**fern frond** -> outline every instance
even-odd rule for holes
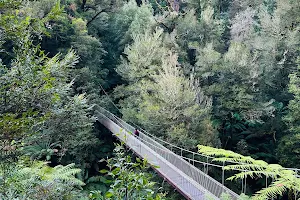
[[[57,174],[61,174],[66,176],[70,175],[74,175],[81,172],[81,169],[74,168],[75,164],[73,163],[65,166],[59,165],[53,168],[56,170]]]
[[[255,160],[250,157],[246,156],[243,157],[224,157],[214,158],[213,161],[222,162],[226,162],[224,163],[228,162],[231,163],[229,162],[236,163],[253,163],[254,161]],[[220,156],[219,154],[218,156]]]
[[[207,146],[199,145],[198,144],[199,151],[200,153],[204,153],[205,155],[214,156],[222,156],[235,158],[239,158],[243,157],[243,156],[234,152],[227,150],[221,149],[217,149],[217,152],[215,148]]]
[[[86,184],[90,183],[94,183],[101,182],[101,180],[104,178],[101,176],[92,176],[94,177],[90,177],[86,182]]]
[[[260,200],[271,199],[274,198],[275,200],[278,195],[282,196],[286,191],[287,193],[287,188],[284,182],[276,181],[277,182],[273,182],[270,186],[259,191],[257,193],[254,197],[253,199],[256,200]]]
[[[214,161],[226,163],[230,162],[238,163],[236,164],[231,164],[224,167],[225,170],[235,170],[242,171],[227,179],[227,180],[231,180],[242,179],[249,177],[253,178],[256,177],[262,178],[263,177],[271,177],[273,181],[268,188],[263,189],[256,194],[254,199],[263,200],[272,198],[276,198],[278,196],[282,196],[285,192],[290,191],[296,193],[300,191],[300,179],[295,175],[297,175],[295,171],[284,169],[281,165],[275,164],[269,164],[264,161],[260,160],[256,160],[250,157],[241,155],[233,152],[222,149],[218,149],[199,145],[198,144],[199,152],[205,155],[217,157],[212,160]]]
[[[48,178],[54,179],[61,180],[69,184],[74,185],[82,186],[86,184],[73,176],[81,172],[81,169],[75,168],[74,169],[75,165],[74,163],[70,164],[65,166],[59,165],[53,168],[55,172]]]
[[[253,164],[243,164],[241,165],[228,165],[223,168],[226,170],[235,170],[250,171],[261,171],[266,170],[266,166],[257,165]]]
[[[262,171],[245,171],[247,172],[242,172],[234,175],[234,176],[229,177],[227,180],[232,180],[243,179],[247,177],[251,177],[252,179],[256,177],[257,177],[261,178],[266,176],[269,177],[273,177],[274,174],[273,173],[271,174],[266,173]]]

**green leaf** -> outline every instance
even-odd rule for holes
[[[113,193],[109,192],[106,192],[105,195],[106,198],[110,198],[113,197]]]
[[[109,171],[105,169],[101,169],[99,172],[103,174],[105,174],[109,172]]]

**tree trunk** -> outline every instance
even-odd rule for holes
[[[81,6],[81,8],[84,12],[84,10],[86,3],[87,0],[83,0]]]

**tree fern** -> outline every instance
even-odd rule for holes
[[[290,191],[296,194],[300,191],[300,178],[298,178],[296,172],[284,168],[280,165],[276,164],[269,164],[261,160],[256,160],[248,156],[244,156],[233,152],[222,149],[218,149],[206,146],[198,145],[199,151],[201,153],[208,156],[214,156],[217,157],[212,160],[224,163],[229,162],[230,164],[224,167],[225,170],[229,170],[240,171],[233,176],[228,178],[228,180],[243,179],[249,177],[253,178],[257,177],[261,178],[264,177],[268,177],[272,179],[272,183],[268,187],[263,189],[259,191],[254,195],[253,199],[263,200],[272,198],[276,198],[277,196],[281,196],[286,192]]]
[[[49,141],[44,141],[40,142],[37,142],[33,144],[26,146],[23,148],[23,152],[31,158],[32,160],[37,159],[41,159],[50,160],[53,155],[57,154],[59,150],[57,149],[61,148],[61,145],[57,142],[52,143]]]
[[[75,167],[75,164],[73,163],[65,166],[59,165],[55,167],[52,169],[52,173],[46,176],[48,178],[51,180],[60,180],[70,185],[79,186],[83,186],[84,184],[83,182],[76,178],[75,177],[74,175],[79,174],[81,170],[77,168],[73,168]]]
[[[64,166],[59,165],[53,168],[48,166],[46,162],[33,162],[29,165],[25,165],[24,162],[16,166],[10,173],[5,175],[7,176],[6,180],[9,184],[9,188],[16,197],[24,195],[30,199],[63,199],[66,197],[70,197],[75,198],[79,193],[79,188],[85,184],[74,176],[79,173],[80,169],[75,168],[75,164],[71,164]],[[0,170],[0,178],[3,174]]]

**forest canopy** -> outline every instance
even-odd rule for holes
[[[207,155],[219,155],[217,148],[228,150],[239,158],[250,158],[253,165],[258,159],[263,162],[262,167],[269,170],[278,165],[291,168],[300,168],[300,0],[103,0],[0,0],[0,199],[121,199],[125,198],[142,199],[183,199],[150,168],[148,163],[136,157],[119,143],[105,127],[98,122],[94,112],[96,105],[105,108],[130,124],[146,131],[167,142],[194,152],[198,151],[197,145],[209,151]],[[250,196],[266,186],[256,180],[249,183],[246,194]],[[292,172],[284,170],[276,174],[277,180],[282,181],[285,174],[299,185]],[[283,198],[293,196],[296,184],[282,191]],[[237,192],[240,188],[233,182],[228,187]],[[218,177],[218,172],[211,170],[211,176]],[[129,188],[127,184],[128,180],[134,185]],[[255,170],[251,166],[246,170]]]

